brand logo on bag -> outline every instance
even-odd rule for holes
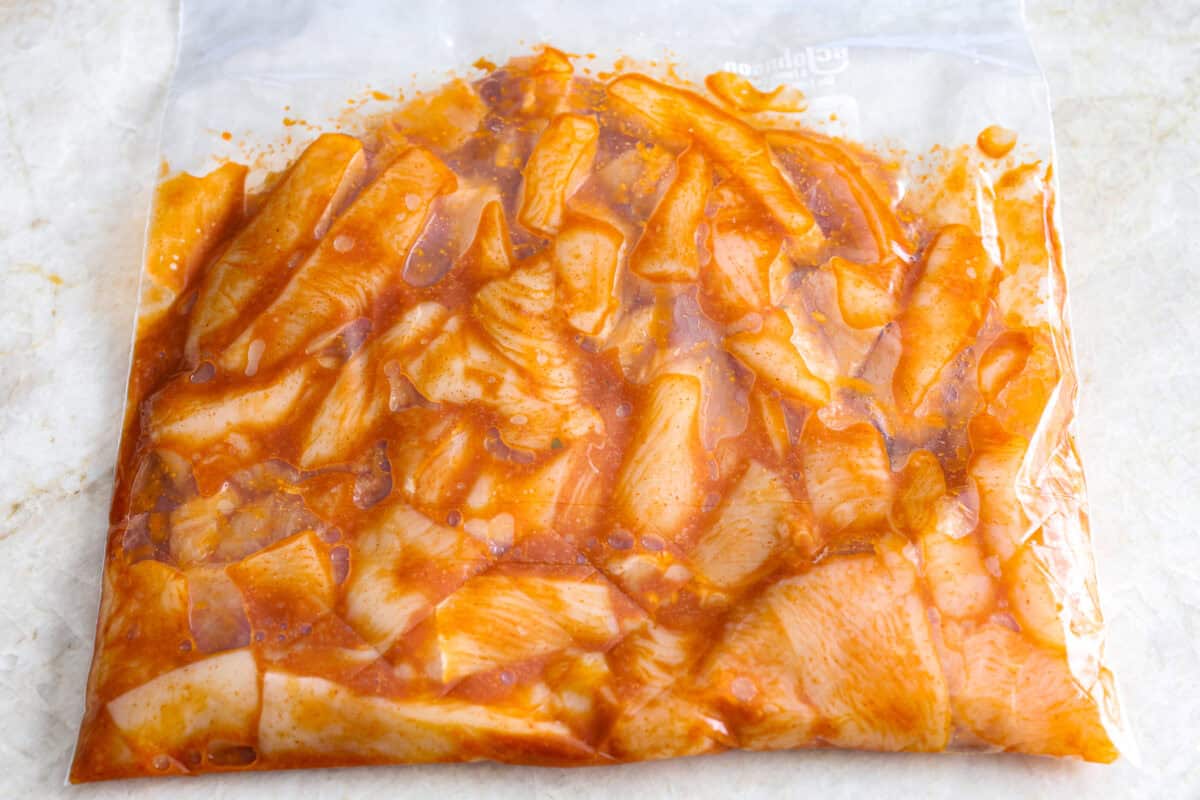
[[[759,62],[725,62],[723,70],[747,77],[769,76],[774,79],[814,87],[832,87],[836,82],[835,76],[849,68],[848,47],[806,47],[801,50],[786,49],[779,57]]]

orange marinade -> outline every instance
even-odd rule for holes
[[[488,758],[525,764],[600,764],[747,748],[996,749],[1109,761],[1117,755],[1102,722],[1107,673],[1087,651],[1068,667],[1072,629],[1101,624],[1095,607],[1061,591],[1063,575],[1092,578],[1063,542],[1086,542],[1082,479],[1067,426],[1073,388],[1047,170],[957,150],[900,194],[905,164],[798,126],[796,92],[762,92],[732,75],[711,76],[706,90],[627,73],[603,82],[576,73],[569,58],[550,48],[408,102],[359,136],[324,134],[251,196],[240,165],[165,180],[154,211],[111,524],[96,648],[72,781],[159,774]],[[983,195],[972,177],[992,169]]]

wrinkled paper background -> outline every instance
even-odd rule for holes
[[[1142,757],[1108,767],[1011,756],[880,755],[833,752],[724,755],[616,768],[560,770],[481,765],[334,770],[117,783],[70,790],[62,787],[80,715],[94,627],[116,435],[124,390],[145,214],[157,165],[157,136],[177,41],[174,3],[90,3],[83,0],[0,0],[0,569],[0,797],[143,797],[164,789],[176,797],[215,800],[256,796],[553,797],[611,796],[714,797],[1200,797],[1200,680],[1200,360],[1200,8],[1190,1],[1029,0],[1032,37],[1049,81],[1056,125],[1068,272],[1081,380],[1080,439],[1090,483],[1095,548],[1109,632],[1108,653]],[[950,95],[953,112],[908,131],[911,145],[923,135],[968,139],[989,109]],[[195,168],[221,142],[215,129],[176,135],[172,165]],[[857,134],[880,135],[834,96],[830,106]],[[663,12],[649,12],[643,31],[673,24]],[[454,49],[444,37],[427,45],[433,54]],[[620,46],[634,54],[649,41],[635,37]],[[267,15],[290,0],[260,5]]]

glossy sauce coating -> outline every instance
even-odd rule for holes
[[[247,205],[239,166],[165,181],[156,206],[114,503],[95,659],[72,780],[327,765],[492,759],[521,763],[598,764],[743,748],[1000,749],[1110,761],[1117,755],[1104,726],[1107,673],[1076,637],[1101,623],[1090,597],[1082,479],[1068,427],[1073,394],[1048,172],[955,150],[901,195],[902,164],[802,128],[787,116],[804,106],[794,91],[761,92],[733,75],[711,76],[705,90],[626,73],[604,83],[577,73],[568,56],[549,48],[416,99],[360,136],[322,135]],[[970,176],[992,175],[982,195]]]

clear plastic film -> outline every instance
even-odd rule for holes
[[[778,2],[591,6],[520,0],[506,4],[349,2],[187,3],[161,142],[164,168],[151,217],[93,668],[71,780],[314,766],[491,759],[528,764],[592,765],[740,749],[1007,750],[1109,762],[1128,747],[1103,649],[1081,468],[1072,437],[1076,385],[1059,240],[1047,97],[1015,4]]]

